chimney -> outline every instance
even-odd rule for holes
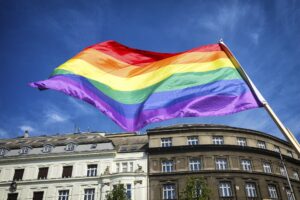
[[[30,137],[29,136],[29,131],[27,130],[25,130],[24,135],[23,137],[26,138]]]

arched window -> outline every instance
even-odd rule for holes
[[[52,151],[53,147],[51,144],[45,144],[43,147],[42,152],[45,153],[50,153]]]
[[[65,148],[66,151],[74,151],[76,146],[74,143],[68,143]]]
[[[7,152],[8,150],[5,148],[1,147],[0,150],[0,156],[4,156]]]
[[[21,148],[19,152],[21,154],[28,154],[31,149],[29,146],[25,146],[21,147]]]

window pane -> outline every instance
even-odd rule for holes
[[[95,200],[94,197],[95,193],[95,189],[85,189],[84,192],[84,200]]]
[[[219,187],[219,193],[220,197],[232,197],[232,193],[233,195],[232,191],[231,184],[230,182],[220,182]]]
[[[33,195],[33,200],[43,200],[43,196],[44,192],[40,191],[38,192],[34,192]]]
[[[163,185],[163,199],[176,199],[176,191],[175,184],[167,184]]]
[[[69,194],[69,190],[62,190],[60,191],[59,192],[59,196],[58,200],[68,200]]]
[[[43,167],[45,168],[39,168],[38,179],[47,179],[48,171],[48,167]]]
[[[18,181],[18,180],[22,180],[24,172],[24,169],[15,169],[15,173],[13,179],[13,180]]]
[[[70,166],[64,166],[63,169],[62,178],[68,178],[72,176],[72,168],[74,167]]]
[[[7,200],[17,200],[18,196],[18,193],[8,193]]]
[[[87,176],[89,177],[93,176],[97,176],[97,165],[95,164],[91,164],[93,165],[88,165],[87,168]]]

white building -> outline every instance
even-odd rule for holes
[[[100,133],[82,133],[76,134],[50,136],[30,137],[26,134],[21,138],[0,140],[0,200],[97,200],[105,200],[105,194],[112,189],[114,184],[124,184],[128,196],[133,200],[141,200],[147,198],[147,160],[144,148],[147,142],[147,136],[138,136],[134,134],[129,134],[123,136],[121,140],[114,136],[105,137],[105,135]],[[130,148],[123,152],[125,146]],[[144,140],[145,144],[139,144]],[[126,141],[131,143],[126,145]],[[119,164],[120,168],[116,169]]]

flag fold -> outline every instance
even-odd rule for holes
[[[127,47],[114,41],[107,41],[89,47],[55,69],[51,76],[45,80],[30,83],[30,86],[42,89],[52,89],[80,99],[94,106],[127,131],[136,131],[150,123],[180,117],[218,116],[263,106],[259,101],[242,78],[234,65],[219,44],[206,45],[183,52],[177,53],[160,53],[141,50]]]

